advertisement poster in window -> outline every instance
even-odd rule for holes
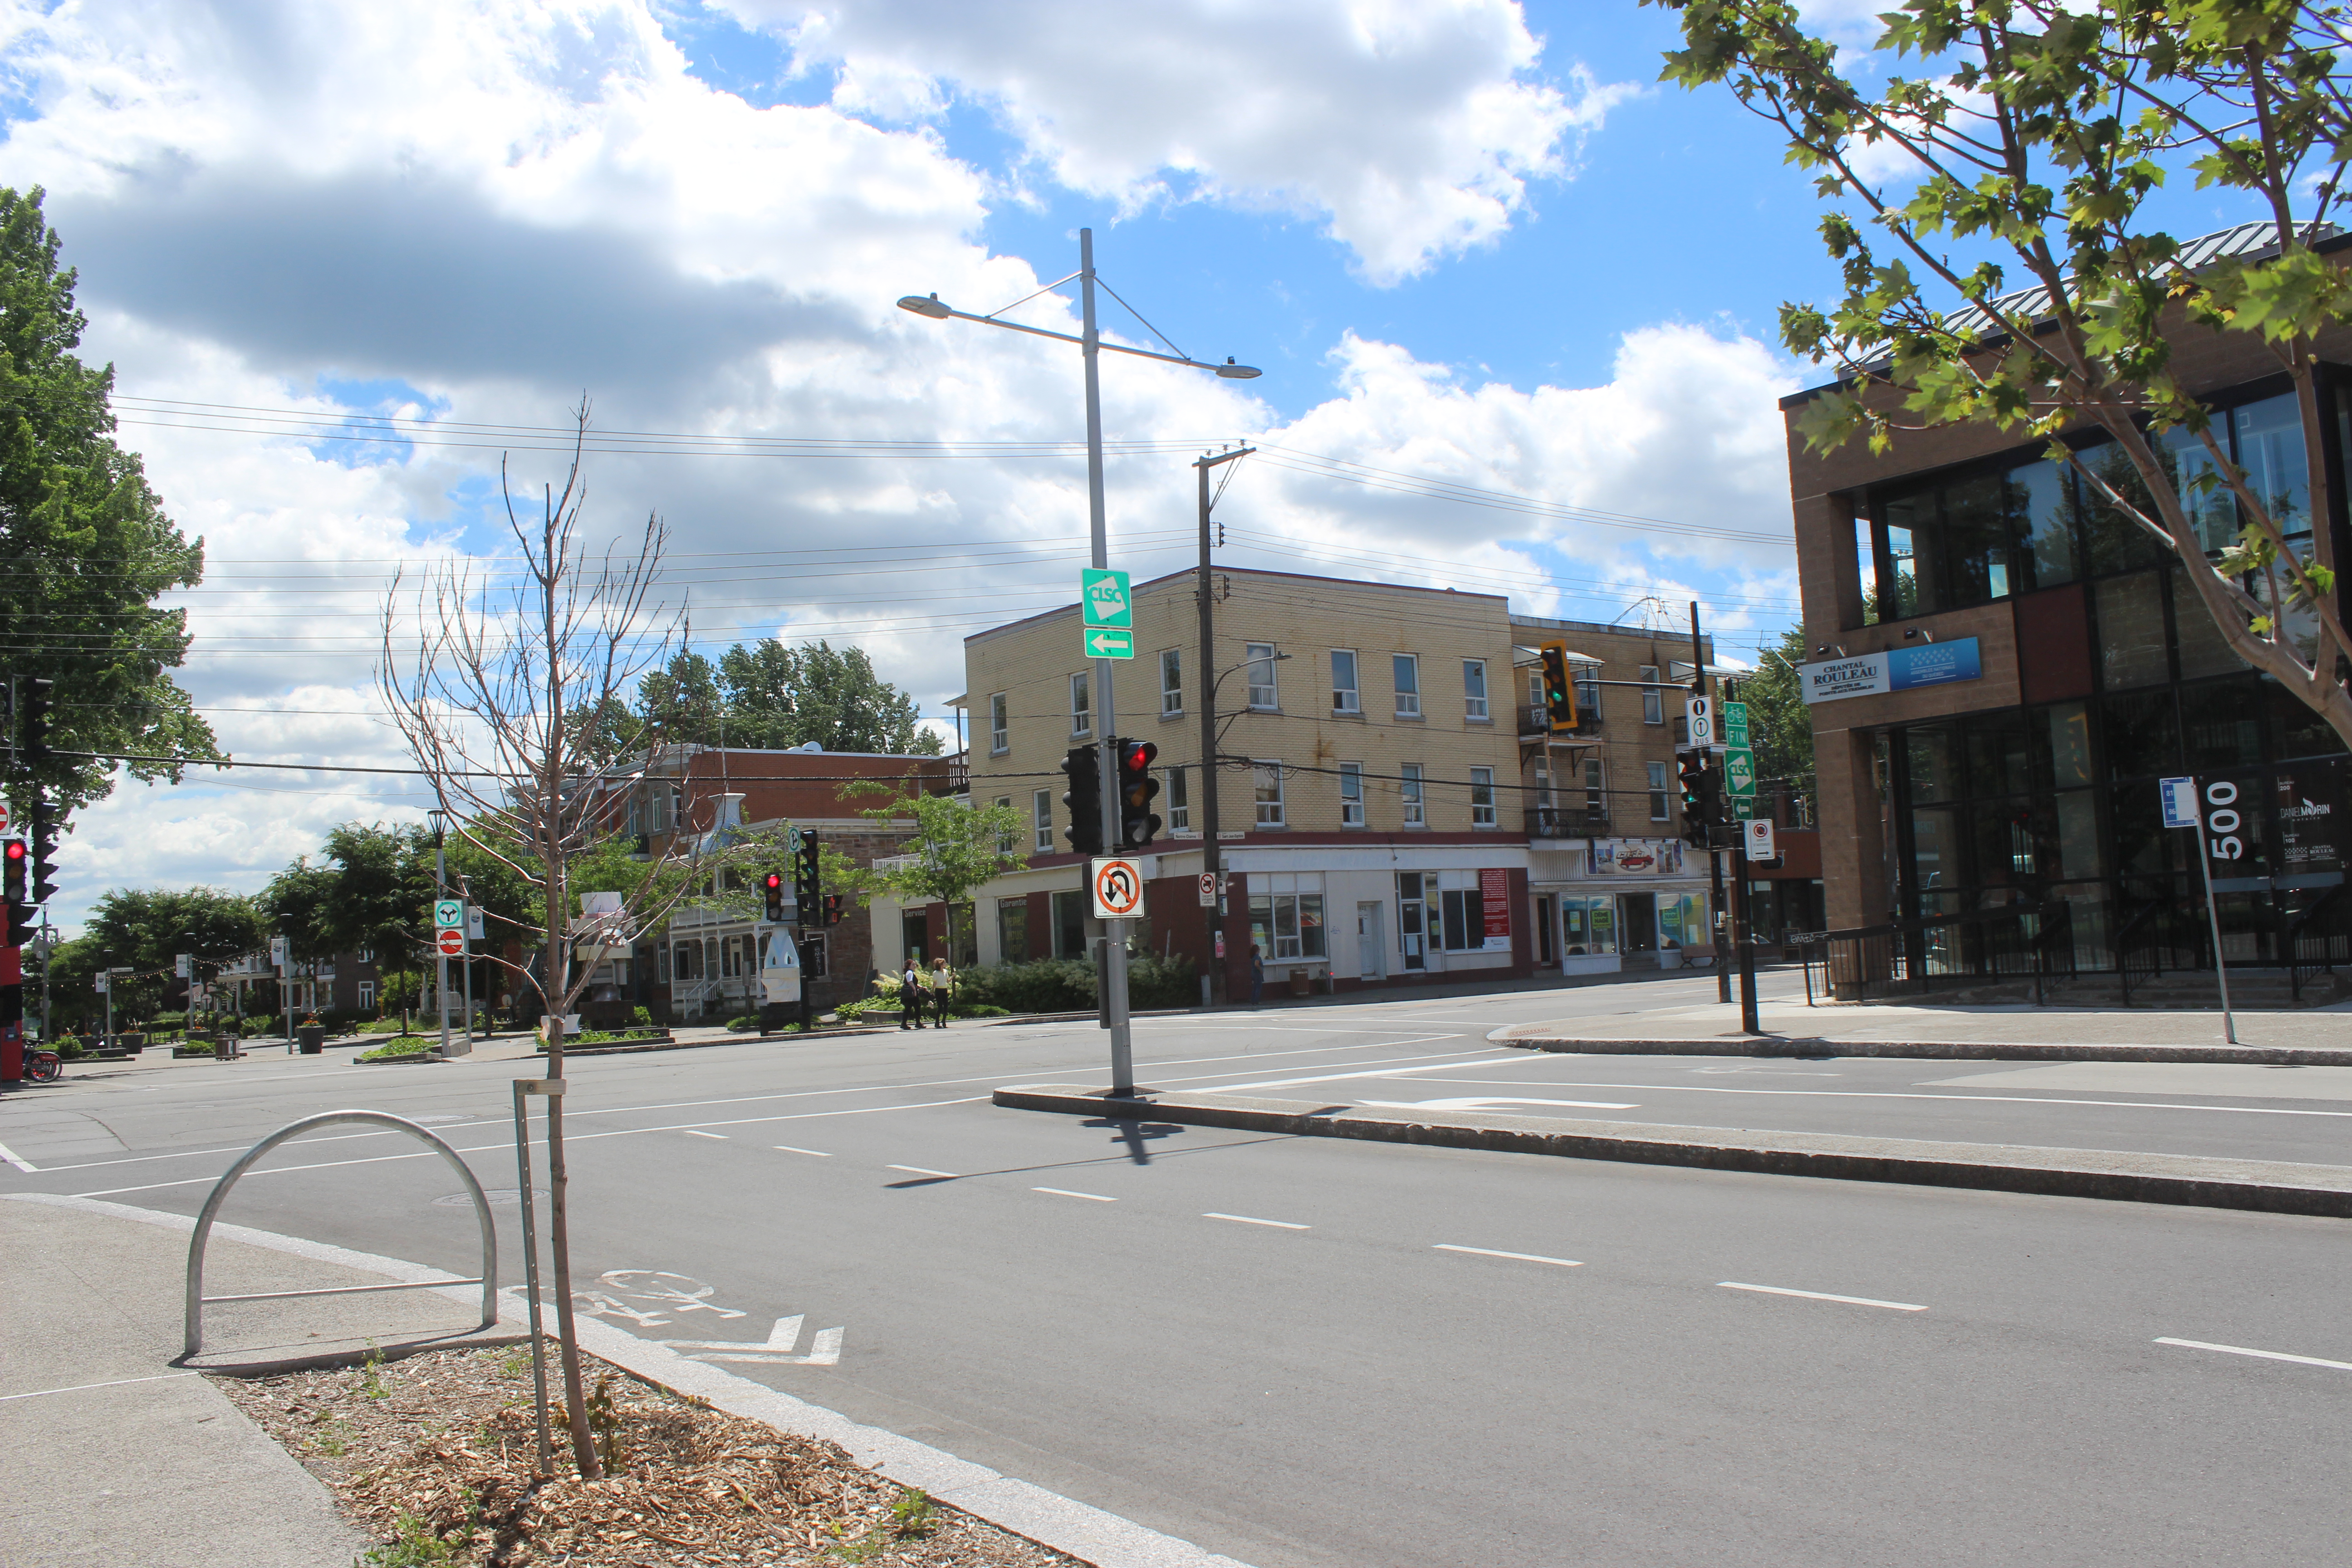
[[[1508,952],[1512,945],[1507,869],[1484,868],[1479,874],[1484,921],[1483,950]]]
[[[2283,878],[2340,876],[2345,868],[2338,805],[2343,793],[2344,771],[2338,763],[2324,762],[2283,766],[2275,772],[2274,784],[2280,849],[2277,874]]]
[[[1683,843],[1676,839],[1593,839],[1591,851],[1591,872],[1594,875],[1671,876],[1681,874],[1684,868]]]

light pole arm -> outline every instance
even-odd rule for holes
[[[1000,318],[966,312],[948,307],[932,298],[908,296],[899,300],[900,307],[930,319],[967,321],[1086,347],[1088,340],[1080,335],[1065,333],[1006,321]],[[1211,371],[1229,379],[1254,379],[1258,372],[1229,363],[1224,365],[1113,343],[1097,335],[1094,346],[1098,349],[1174,364]]]

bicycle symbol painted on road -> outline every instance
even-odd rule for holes
[[[604,1272],[599,1279],[604,1289],[573,1292],[574,1311],[626,1321],[636,1330],[669,1325],[671,1319],[663,1313],[710,1312],[724,1320],[746,1317],[746,1311],[719,1306],[711,1300],[716,1287],[672,1271],[622,1269]],[[795,1353],[805,1318],[795,1315],[775,1320],[768,1338],[761,1342],[670,1339],[653,1340],[693,1360],[716,1363],[831,1366],[838,1364],[845,1331],[838,1326],[815,1331],[806,1354]]]

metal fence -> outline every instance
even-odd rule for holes
[[[1804,972],[1808,1004],[1880,1000],[2018,980],[2032,980],[2037,1005],[2047,984],[2076,975],[2071,908],[2062,901],[1839,931],[1790,934],[1788,944],[1799,952]]]

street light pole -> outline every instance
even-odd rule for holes
[[[1080,284],[1082,331],[1079,336],[955,310],[932,296],[901,296],[898,307],[930,320],[964,320],[1076,344],[1081,349],[1087,439],[1090,561],[1096,569],[1108,569],[1098,367],[1099,353],[1106,348],[1133,356],[1212,371],[1223,379],[1254,379],[1262,373],[1229,359],[1221,365],[1195,360],[1179,351],[1167,353],[1101,342],[1097,321],[1091,228],[1079,229],[1080,270],[1047,288],[1076,280]],[[1134,1092],[1124,921],[1106,921],[1103,1006],[1111,1037],[1111,1091],[1122,1096]],[[1097,658],[1093,675],[1099,732],[1097,741],[1105,850],[1122,849],[1112,660]],[[1151,328],[1153,335],[1173,351],[1174,345]]]

